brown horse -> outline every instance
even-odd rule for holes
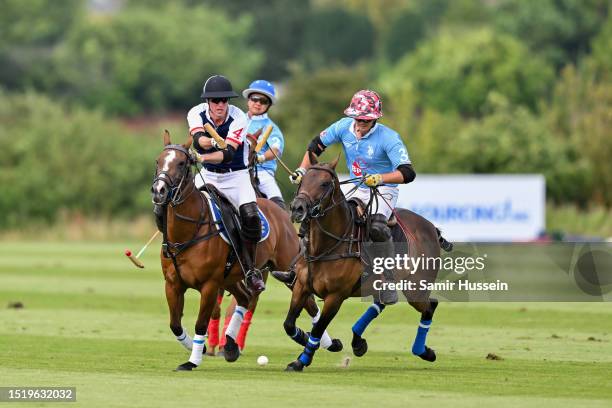
[[[356,245],[363,250],[364,246],[354,225],[354,217],[342,191],[335,170],[338,159],[330,164],[317,164],[315,157],[311,155],[311,166],[303,177],[295,198],[291,204],[293,221],[310,222],[309,241],[306,254],[296,265],[296,273],[290,306],[284,325],[286,333],[297,342],[302,336],[302,331],[294,325],[309,295],[315,294],[325,301],[320,319],[313,327],[308,341],[298,359],[287,365],[287,371],[300,371],[311,363],[319,344],[320,336],[337,313],[342,303],[349,297],[362,297],[376,294],[372,281],[380,277],[374,274],[362,281],[363,261],[362,254],[355,250]],[[429,221],[409,210],[397,210],[401,223],[406,225],[406,233],[412,237],[408,241],[408,254],[423,254],[427,257],[439,257],[440,251],[438,230]],[[429,291],[418,292],[403,290],[404,294],[414,308],[421,313],[421,320],[412,352],[427,361],[435,361],[435,351],[425,346],[425,338],[438,301],[429,298]],[[376,301],[353,326],[353,339],[352,344],[355,355],[362,356],[367,350],[367,343],[361,336],[367,326],[386,306]],[[438,271],[421,267],[410,276],[410,271],[395,269],[396,282],[406,278],[413,282],[426,277],[429,282],[436,277]]]
[[[210,213],[208,204],[202,193],[196,189],[192,169],[197,160],[189,150],[192,140],[190,136],[185,144],[171,144],[169,132],[164,133],[164,148],[157,160],[156,176],[151,189],[153,202],[165,208],[164,242],[160,256],[165,282],[165,291],[170,313],[170,328],[180,343],[191,352],[190,360],[178,366],[176,370],[191,370],[201,363],[207,326],[214,307],[218,291],[223,288],[235,297],[239,306],[246,308],[251,298],[242,281],[244,277],[239,262],[230,262],[230,246],[221,238]],[[266,240],[258,244],[256,256],[258,266],[286,271],[299,250],[298,237],[287,213],[271,201],[259,198],[257,204],[270,223],[270,234]],[[184,303],[184,293],[189,287],[200,292],[200,306],[193,340],[181,326]],[[242,320],[242,312],[237,310],[232,317],[226,338],[225,359],[230,362],[234,361],[241,355],[235,340],[237,330]],[[318,308],[313,298],[307,300],[309,315],[317,316]],[[336,348],[341,349],[341,343],[335,339]],[[226,263],[232,266],[226,268]]]

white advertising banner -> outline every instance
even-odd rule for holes
[[[407,208],[425,217],[443,231],[444,236],[449,240],[458,242],[481,241],[521,241],[535,239],[545,228],[545,178],[541,175],[428,175],[418,174],[414,182],[407,185],[400,185],[397,207]]]

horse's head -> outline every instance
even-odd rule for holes
[[[291,217],[293,222],[302,222],[308,218],[316,218],[322,216],[329,207],[334,195],[335,190],[339,188],[339,182],[335,170],[339,157],[328,164],[318,164],[315,156],[309,152],[311,166],[304,175],[295,197],[291,204]]]
[[[175,203],[180,201],[181,197],[180,191],[185,187],[192,183],[191,170],[191,166],[195,163],[195,159],[189,151],[192,141],[191,135],[185,144],[171,144],[169,131],[164,131],[164,148],[156,161],[156,174],[151,188],[152,198],[152,202],[157,205],[165,205],[171,202]]]

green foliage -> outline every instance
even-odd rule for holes
[[[246,46],[246,38],[251,25],[247,17],[231,21],[222,12],[203,8],[186,8],[176,4],[171,4],[160,9],[130,8],[110,18],[91,18],[74,29],[57,55],[57,70],[64,76],[58,87],[89,106],[98,106],[111,113],[135,114],[143,111],[170,108],[188,109],[196,101],[203,83],[207,76],[214,73],[223,73],[231,79],[236,87],[243,86],[249,81],[261,62],[261,54]]]
[[[467,115],[479,115],[489,92],[494,91],[503,95],[515,104],[523,104],[534,110],[539,99],[545,96],[554,77],[552,70],[542,59],[532,56],[522,44],[510,36],[498,34],[488,29],[480,29],[460,32],[444,32],[419,46],[415,53],[404,57],[391,72],[383,75],[382,81],[398,84],[411,80],[419,104],[425,107],[430,107],[442,112],[454,111]]]
[[[607,78],[608,80],[612,79],[612,14],[603,26],[600,33],[593,39],[592,45],[593,51],[591,57],[593,66],[599,78],[604,80]]]
[[[83,0],[63,0],[59,2],[52,0],[30,0],[26,1],[16,0],[1,0],[0,5],[1,12],[0,16],[0,48],[16,46],[52,45],[60,39],[75,21],[81,17],[84,4]]]
[[[366,16],[338,8],[314,10],[308,17],[305,25],[301,57],[307,67],[315,68],[336,63],[353,64],[372,55],[374,46],[374,30],[372,24]]]
[[[408,8],[393,17],[391,25],[386,33],[384,45],[385,51],[385,55],[391,62],[395,62],[405,54],[413,50],[417,45],[428,33],[436,28],[440,19],[444,14],[448,6],[449,0],[431,0],[423,2],[417,2],[415,7]]]
[[[192,6],[205,4],[216,9],[225,11],[232,20],[240,16],[247,16],[253,23],[247,33],[249,45],[256,50],[261,50],[266,57],[266,63],[256,67],[254,76],[274,80],[287,76],[290,62],[297,59],[300,52],[300,43],[308,16],[311,10],[310,0],[291,1],[281,0],[236,0],[221,2],[213,0],[181,0],[182,3]],[[168,0],[146,0],[147,5],[165,5]],[[129,3],[140,6],[143,0],[130,0]],[[211,21],[216,25],[216,15]]]
[[[589,42],[598,31],[609,11],[609,0],[504,0],[495,13],[495,26],[500,30],[515,36],[527,44],[536,55],[543,57],[558,68],[562,67],[568,62],[577,62],[578,58],[589,50]]]
[[[551,121],[553,129],[565,145],[575,146],[576,161],[587,162],[592,173],[592,189],[589,194],[583,194],[579,199],[584,205],[587,200],[612,207],[612,165],[610,161],[612,154],[612,84],[606,78],[598,79],[596,60],[589,60],[578,70],[571,66],[566,67],[562,72],[562,76],[555,88],[554,96],[547,110],[547,116]],[[575,200],[576,196],[565,196],[564,199]]]
[[[5,89],[18,90],[33,86],[43,88],[47,85],[51,71],[51,56],[53,48],[73,25],[77,21],[82,18],[84,7],[84,0],[67,0],[63,1],[41,0],[22,1],[18,0],[0,0],[0,82]]]
[[[11,96],[1,93],[0,98],[0,143],[3,147],[0,151],[0,183],[2,190],[0,197],[0,227],[15,227],[29,222],[54,220],[60,211],[78,212],[90,215],[131,215],[150,207],[149,191],[154,159],[157,149],[152,148],[153,143],[147,143],[128,136],[116,125],[111,124],[100,114],[79,109],[68,111],[49,99],[32,93]]]
[[[533,114],[522,106],[512,106],[502,95],[490,94],[487,106],[488,114],[481,119],[472,121],[459,131],[446,158],[455,171],[469,173],[541,173],[545,175],[549,197],[557,201],[568,198],[579,200],[589,195],[592,179],[587,163],[576,159],[574,145],[558,143],[549,129],[545,120]]]
[[[454,0],[449,3],[442,20],[442,25],[455,26],[468,26],[472,27],[480,25],[487,25],[491,20],[495,12],[494,8],[490,4],[487,0]]]

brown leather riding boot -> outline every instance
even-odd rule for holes
[[[245,269],[247,270],[245,277],[246,284],[254,297],[265,290],[265,284],[260,270],[255,267],[255,259],[257,242],[243,240],[242,251]]]

